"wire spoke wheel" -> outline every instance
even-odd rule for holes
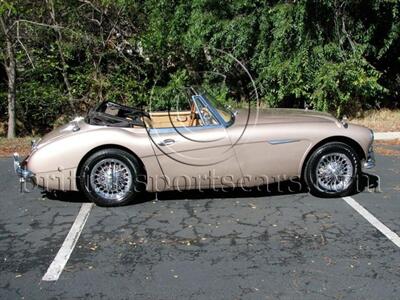
[[[342,153],[334,152],[322,156],[317,165],[316,172],[316,176],[318,185],[326,191],[333,192],[340,192],[345,190],[349,187],[352,182],[354,172],[353,170],[353,166],[349,157]]]
[[[95,193],[99,196],[108,200],[114,200],[118,201],[122,199],[129,193],[132,183],[132,174],[130,170],[127,165],[123,162],[117,159],[113,158],[107,158],[102,160],[95,164],[90,173],[90,181],[91,187]]]

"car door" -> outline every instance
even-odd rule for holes
[[[202,120],[202,124],[197,126],[185,126],[175,127],[173,121],[169,127],[159,128],[150,128],[149,135],[154,151],[164,175],[161,185],[156,189],[204,189],[222,187],[233,187],[234,183],[241,177],[241,171],[236,158],[229,135],[229,130],[214,117],[208,109],[210,119],[208,121],[204,119],[204,114],[208,108],[206,103],[199,98],[193,97],[197,113]],[[157,182],[152,179],[148,179],[154,184]],[[160,180],[156,181],[160,184]]]

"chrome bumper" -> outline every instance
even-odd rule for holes
[[[373,149],[373,146],[371,145],[368,151],[367,159],[365,161],[363,165],[364,168],[366,169],[370,169],[374,167],[375,167],[375,157]]]
[[[13,162],[15,171],[19,178],[21,183],[28,181],[26,180],[31,180],[35,175],[33,172],[27,169],[25,168],[27,167],[21,166],[21,164],[20,157],[18,153],[14,153],[13,156]]]

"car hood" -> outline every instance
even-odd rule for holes
[[[235,124],[240,125],[270,124],[291,123],[310,123],[331,122],[336,123],[339,121],[329,113],[320,112],[311,110],[293,109],[270,108],[268,109],[249,109],[240,109],[237,114],[235,118]]]

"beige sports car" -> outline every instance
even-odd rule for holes
[[[187,98],[174,104],[174,110],[149,112],[105,101],[93,109],[83,118],[78,118],[46,135],[37,142],[33,142],[30,154],[20,162],[18,153],[14,153],[14,167],[22,183],[30,181],[46,190],[80,191],[97,204],[104,206],[116,206],[133,202],[144,189],[150,192],[189,189],[238,188],[256,186],[297,178],[306,184],[313,195],[335,197],[347,195],[355,191],[362,168],[372,168],[375,164],[373,152],[373,133],[370,129],[340,121],[328,114],[310,110],[290,109],[241,109],[234,112],[219,105],[209,95],[191,89]]]

